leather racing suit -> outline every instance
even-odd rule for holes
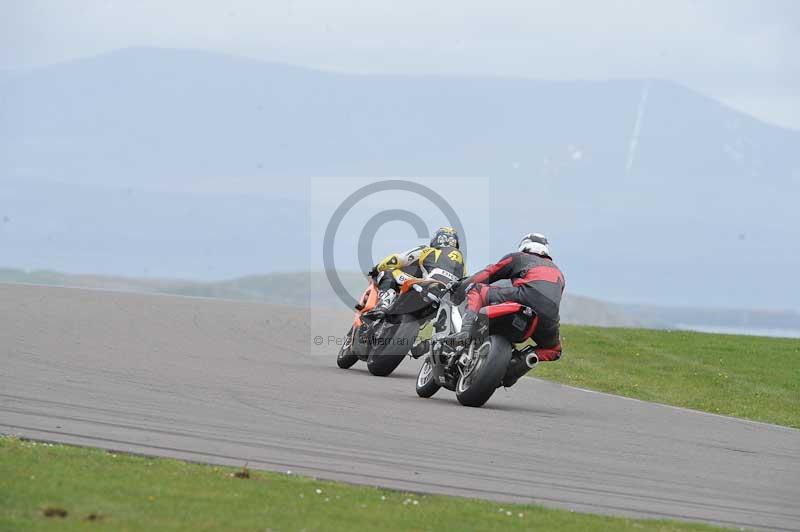
[[[378,287],[380,292],[377,312],[372,313],[379,316],[389,308],[397,296],[397,288],[407,280],[417,278],[427,279],[431,278],[447,283],[458,280],[466,274],[463,256],[458,249],[451,247],[437,248],[421,245],[402,253],[391,254],[377,264],[373,271],[377,276]]]
[[[464,318],[464,328],[471,327],[477,318],[477,312],[484,306],[505,302],[515,302],[531,307],[539,317],[538,324],[531,337],[536,344],[535,352],[540,361],[553,361],[561,358],[562,348],[560,342],[560,304],[565,284],[564,275],[550,258],[526,252],[514,252],[505,256],[496,263],[488,266],[472,276],[466,294],[468,311]],[[503,279],[511,280],[511,286],[489,286],[493,283]]]

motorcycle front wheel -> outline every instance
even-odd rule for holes
[[[358,360],[357,355],[353,354],[351,350],[352,342],[353,329],[352,326],[345,336],[342,345],[339,350],[337,358],[337,366],[342,369],[347,369],[354,365]]]
[[[419,371],[416,386],[416,392],[420,398],[431,398],[441,387],[434,378],[432,355],[427,355],[424,359]]]

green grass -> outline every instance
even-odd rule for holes
[[[645,400],[800,428],[800,340],[673,331],[575,326],[562,326],[564,354],[560,362],[540,364],[531,375],[572,385]]]
[[[583,514],[526,505],[513,505],[448,497],[414,494],[314,480],[281,474],[250,471],[250,479],[235,478],[234,469],[108,452],[101,450],[30,442],[0,436],[0,530],[144,530],[324,530],[328,531],[377,530],[560,530],[713,530],[708,526],[670,521],[633,520]],[[66,517],[44,515],[58,510],[66,511]]]

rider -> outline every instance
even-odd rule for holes
[[[478,311],[485,306],[505,302],[516,302],[529,307],[538,315],[539,322],[531,337],[536,344],[535,351],[537,361],[554,361],[560,358],[562,352],[559,329],[559,307],[565,284],[564,276],[552,260],[548,240],[543,234],[531,233],[523,237],[517,251],[504,256],[498,263],[487,266],[467,280],[465,294],[467,301],[467,310],[464,315],[461,331],[449,338],[454,345],[466,345],[475,335],[475,325],[478,318]],[[529,370],[522,357],[516,351],[503,381],[505,387],[511,386]],[[512,286],[502,287],[489,285],[501,279],[512,280]]]
[[[374,267],[368,274],[377,279],[379,291],[379,302],[375,307],[364,315],[375,320],[383,318],[397,296],[397,289],[407,280],[415,278],[426,278],[433,277],[444,282],[456,281],[465,275],[465,268],[462,254],[459,250],[459,239],[456,230],[451,227],[442,227],[433,233],[429,246],[421,245],[402,253],[389,255]]]

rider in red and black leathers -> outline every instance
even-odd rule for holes
[[[520,242],[519,251],[508,254],[494,264],[488,266],[468,279],[469,284],[466,289],[467,311],[464,316],[461,332],[454,336],[453,340],[464,342],[472,337],[479,310],[485,306],[505,302],[516,302],[532,308],[539,317],[538,324],[531,337],[536,344],[535,352],[539,361],[552,361],[560,359],[561,353],[559,326],[560,321],[559,312],[560,303],[565,285],[564,275],[551,259],[548,240],[541,234],[529,234]],[[503,279],[511,280],[513,286],[499,287],[490,284]],[[519,377],[505,380],[512,383]]]

